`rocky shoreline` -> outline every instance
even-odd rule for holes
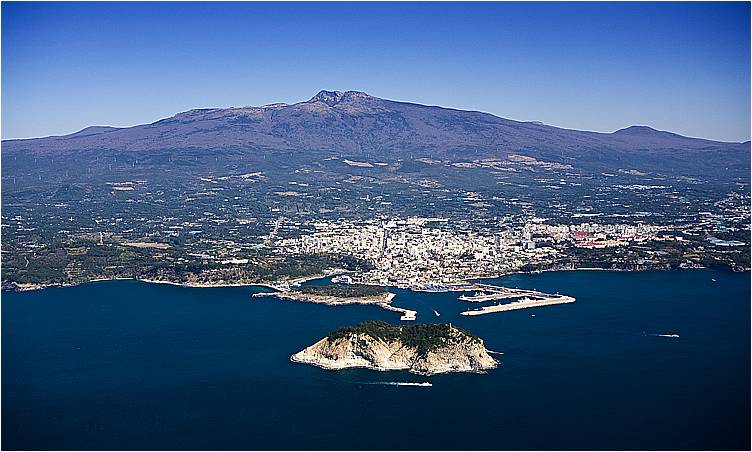
[[[3,283],[2,290],[21,292],[39,290],[50,288],[74,287],[79,285],[97,282],[127,280],[132,280],[155,284],[164,284],[182,287],[195,288],[247,287],[263,287],[278,291],[292,284],[301,284],[313,280],[325,278],[347,273],[347,270],[335,269],[330,272],[300,277],[289,280],[255,282],[257,281],[228,282],[175,281],[164,279],[159,279],[131,277],[94,278],[89,280],[67,283],[19,283],[11,282]]]
[[[455,372],[483,373],[498,366],[499,362],[490,356],[490,351],[486,349],[482,340],[450,325],[416,325],[409,327],[391,326],[382,322],[365,322],[364,324],[376,324],[385,329],[384,335],[375,335],[366,331],[359,331],[360,325],[352,332],[331,334],[290,357],[291,362],[307,364],[329,370],[340,370],[350,368],[365,368],[378,371],[406,371],[421,375],[431,375]],[[404,328],[408,335],[412,334],[411,329],[431,329],[430,333],[420,332],[416,335],[423,341],[434,341],[430,345],[408,338],[400,337],[400,332],[394,333],[396,328]]]

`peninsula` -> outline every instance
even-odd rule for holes
[[[400,320],[415,320],[417,312],[390,305],[395,295],[382,286],[362,284],[349,284],[347,285],[305,286],[292,290],[283,290],[272,292],[263,292],[254,294],[253,297],[274,297],[286,300],[325,304],[331,306],[347,305],[352,304],[374,305],[387,310],[402,313]]]
[[[349,368],[366,368],[380,371],[403,370],[422,375],[429,375],[453,372],[480,372],[497,367],[498,363],[485,347],[482,339],[450,324],[419,324],[408,326],[399,326],[380,321],[367,321],[354,326],[341,328],[314,344],[291,356],[291,361],[308,364],[331,370],[339,370]]]
[[[301,301],[331,305],[356,304],[379,304],[390,303],[395,295],[383,287],[374,285],[358,284],[348,285],[306,286],[295,289],[256,293],[253,297],[273,297],[290,300]]]

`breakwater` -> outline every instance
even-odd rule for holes
[[[558,296],[554,297],[534,298],[525,298],[519,301],[510,303],[485,306],[479,309],[469,310],[461,312],[460,315],[471,316],[480,315],[497,312],[501,312],[522,309],[547,306],[551,305],[560,304],[571,303],[575,301],[575,297],[565,296]]]

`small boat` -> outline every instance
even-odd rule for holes
[[[341,276],[336,276],[332,278],[331,282],[335,284],[351,284],[353,279],[349,276],[345,275],[339,275]]]
[[[432,284],[426,284],[422,286],[417,290],[424,292],[437,293],[449,292],[448,288],[440,285]]]
[[[711,278],[712,283],[713,282],[716,282],[716,279],[715,278]]]
[[[432,309],[435,314],[437,317],[440,316],[440,313],[434,309]]]

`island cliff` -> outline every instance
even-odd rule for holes
[[[413,373],[425,375],[453,372],[482,372],[496,367],[498,362],[490,356],[481,339],[459,328],[444,324],[420,324],[409,326],[397,326],[379,321],[368,321],[354,326],[339,329],[314,344],[291,356],[291,361],[314,365],[322,368],[334,370],[357,367],[382,371],[395,370],[407,370]]]

